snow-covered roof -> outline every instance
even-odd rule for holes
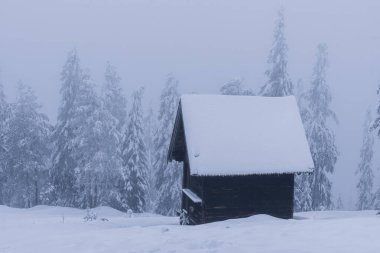
[[[295,97],[291,96],[287,97],[232,96],[220,95],[182,95],[181,100],[182,114],[189,160],[192,175],[234,175],[291,173],[304,172],[312,172],[314,165],[299,112]]]

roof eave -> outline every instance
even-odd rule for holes
[[[180,119],[181,107],[181,103],[180,101],[177,110],[175,121],[175,124],[174,122],[171,138],[169,148],[167,156],[167,163],[168,163],[174,160],[172,155],[175,147],[175,144],[177,136],[178,127]]]

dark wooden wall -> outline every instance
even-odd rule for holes
[[[257,214],[267,214],[276,217],[288,219],[293,217],[294,174],[286,174],[278,175],[260,175],[204,177],[204,193],[203,197],[204,203],[204,223],[234,218],[239,218],[246,217]]]

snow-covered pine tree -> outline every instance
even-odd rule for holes
[[[144,89],[142,88],[132,94],[132,106],[129,114],[127,127],[124,134],[122,152],[122,163],[123,167],[122,171],[123,175],[123,181],[121,193],[125,200],[124,204],[134,212],[141,212],[145,211],[146,203],[145,196],[147,188],[147,174],[148,164],[144,139],[144,135],[142,99]]]
[[[380,187],[374,194],[374,203],[373,205],[374,209],[379,210],[380,208]]]
[[[109,163],[106,167],[112,176],[107,178],[114,180],[115,186],[110,192],[108,204],[112,207],[121,210],[125,210],[127,206],[123,202],[123,196],[120,195],[120,181],[122,177],[122,157],[121,153],[122,145],[122,139],[126,122],[127,114],[127,105],[126,98],[123,94],[123,91],[120,85],[120,78],[115,68],[109,63],[107,63],[105,74],[105,81],[102,90],[102,111],[100,111],[101,121],[105,127],[103,130],[104,138],[101,142],[102,144],[101,148],[106,156],[104,157],[104,161]]]
[[[246,96],[252,95],[253,97],[254,93],[252,90],[245,90],[242,83],[242,79],[233,79],[231,80],[221,87],[220,92],[221,94],[226,95],[248,95]]]
[[[116,208],[122,209],[119,192],[116,184],[121,176],[121,161],[119,149],[120,141],[120,132],[126,118],[121,114],[125,108],[125,102],[122,98],[119,87],[119,79],[110,65],[106,72],[103,99],[96,94],[94,85],[91,81],[89,74],[81,69],[77,53],[73,51],[70,52],[62,73],[62,101],[54,134],[55,149],[53,154],[51,175],[52,185],[52,196],[56,204],[66,206],[72,206],[84,208],[91,208],[100,205],[109,205]]]
[[[157,197],[156,180],[156,171],[154,166],[155,150],[154,142],[154,138],[156,134],[157,127],[155,115],[153,111],[152,107],[150,107],[144,121],[145,128],[144,129],[145,134],[144,141],[146,146],[147,154],[147,162],[148,172],[147,181],[146,204],[146,212],[155,212],[155,206]]]
[[[374,174],[372,166],[373,153],[374,139],[373,132],[370,130],[372,122],[371,111],[372,110],[368,109],[363,127],[363,140],[360,155],[361,160],[360,161],[356,174],[359,174],[359,181],[357,187],[359,192],[359,196],[357,204],[357,208],[360,210],[367,210],[373,208],[374,203],[373,184]]]
[[[107,111],[103,109],[101,101],[94,89],[94,84],[90,81],[90,77],[87,73],[83,73],[83,78],[78,87],[78,91],[74,103],[75,110],[71,119],[72,122],[75,127],[74,134],[75,138],[72,142],[76,148],[76,152],[73,156],[77,162],[76,173],[76,184],[78,187],[77,206],[84,208],[92,208],[101,205],[105,205],[108,203],[109,193],[113,188],[114,183],[111,179],[115,178],[114,173],[117,169],[117,135],[115,127],[116,122]]]
[[[310,186],[311,175],[307,173],[295,174],[295,181],[294,204],[294,210],[298,212],[301,211],[310,211],[312,208],[311,187]],[[306,123],[309,113],[308,114],[307,104],[305,98],[305,94],[303,84],[300,79],[297,84],[296,95],[298,105],[301,117],[303,122]]]
[[[260,91],[260,95],[265,96],[278,97],[285,96],[293,94],[293,86],[289,76],[287,72],[287,53],[288,49],[285,37],[285,29],[284,10],[280,9],[278,13],[278,18],[276,22],[274,33],[274,41],[268,59],[269,68],[266,73],[268,80],[263,86]]]
[[[0,205],[4,204],[3,203],[3,186],[6,181],[7,176],[5,172],[6,165],[5,161],[6,161],[7,150],[6,145],[6,139],[9,128],[8,127],[8,122],[10,114],[10,110],[8,102],[6,100],[5,95],[3,90],[3,86],[1,80],[0,81]]]
[[[9,110],[9,105],[6,100],[3,88],[3,86],[0,79],[0,158],[5,151],[5,140],[7,129],[7,123],[9,116],[10,111]],[[2,167],[0,165],[0,173]],[[1,159],[0,161],[1,163]]]
[[[6,190],[4,201],[6,205],[18,207],[29,207],[40,204],[41,194],[48,177],[47,163],[50,156],[49,137],[51,130],[51,126],[49,125],[47,116],[39,111],[40,107],[36,97],[31,89],[20,82],[18,88],[18,96],[16,101],[12,106],[12,115],[9,120],[9,129],[6,142],[7,151],[6,160],[6,172],[8,175],[4,189]]]
[[[380,83],[377,92],[378,98],[378,102],[375,119],[371,127],[371,131],[375,131],[376,129],[378,137],[380,138]],[[378,189],[377,189],[375,194],[374,197],[374,206],[376,209],[380,209],[380,188]]]
[[[297,83],[297,87],[295,92],[295,96],[297,100],[297,103],[299,110],[302,122],[304,123],[308,121],[311,116],[308,108],[308,102],[306,98],[307,93],[302,80],[300,78]]]
[[[61,73],[61,79],[62,83],[60,91],[62,97],[59,109],[57,122],[54,131],[53,136],[54,148],[52,156],[52,167],[50,173],[51,188],[50,193],[50,201],[58,205],[65,206],[78,206],[78,198],[79,190],[77,182],[77,177],[79,162],[77,159],[78,153],[78,143],[77,134],[79,126],[77,120],[79,89],[83,82],[88,78],[83,72],[76,50],[72,50],[68,55],[66,62]]]
[[[335,113],[330,108],[332,99],[326,79],[327,57],[327,46],[323,44],[318,45],[317,60],[313,70],[312,82],[310,90],[306,93],[305,98],[307,101],[307,105],[310,116],[304,123],[315,167],[311,180],[312,210],[323,210],[328,209],[332,206],[331,191],[332,184],[328,176],[333,173],[338,156],[338,151],[335,142],[335,136],[328,126],[328,121],[333,120],[337,121]]]
[[[120,135],[118,131],[119,121],[112,113],[101,98],[95,93],[95,86],[92,82],[88,73],[81,71],[79,80],[73,102],[73,108],[69,120],[72,127],[72,135],[74,138],[70,140],[73,148],[71,156],[76,163],[74,170],[76,195],[74,205],[83,208],[92,208],[101,205],[108,205],[119,208],[117,186],[116,188],[117,179],[121,177],[121,161],[118,149]]]
[[[310,181],[311,177],[308,173],[302,173],[300,174],[295,175],[294,204],[294,210],[297,212],[305,211],[309,211],[312,210],[312,194],[310,185]]]
[[[64,160],[55,159],[52,172],[54,190],[68,189],[70,196],[64,192],[57,191],[57,204],[85,208],[92,208],[101,205],[108,205],[119,208],[117,197],[118,192],[116,186],[117,179],[121,176],[121,160],[118,152],[119,136],[118,128],[119,120],[112,115],[112,113],[106,105],[107,100],[103,101],[96,93],[94,84],[91,81],[89,74],[81,70],[78,58],[75,51],[69,54],[69,58],[64,72],[62,94],[64,98],[63,106],[60,113],[65,113],[62,121],[58,121],[57,132],[67,134],[63,136],[58,135],[56,146],[57,148],[61,147],[61,150],[57,149],[57,156]],[[66,181],[70,185],[64,185]],[[62,140],[62,146],[59,145]]]
[[[157,122],[158,126],[154,142],[156,151],[155,160],[155,167],[157,172],[156,181],[156,186],[158,190],[158,196],[156,208],[157,213],[165,215],[174,215],[180,206],[181,187],[182,177],[182,169],[180,164],[176,162],[167,163],[167,155],[170,143],[171,135],[173,128],[179,101],[178,82],[173,75],[169,75],[164,88],[161,93],[159,113]]]
[[[380,85],[379,83],[379,87],[377,91],[378,99],[379,99],[377,109],[377,114],[375,119],[371,127],[372,130],[376,130],[378,131],[377,134],[380,139]]]

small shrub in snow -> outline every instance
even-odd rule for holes
[[[84,218],[83,218],[85,222],[92,221],[96,220],[97,218],[97,214],[91,209],[87,209],[86,212],[86,214]]]
[[[126,215],[128,218],[132,218],[133,216],[133,211],[130,209],[128,209]]]
[[[183,209],[182,210],[180,213],[180,224],[183,225],[188,225],[190,224],[187,211]]]

